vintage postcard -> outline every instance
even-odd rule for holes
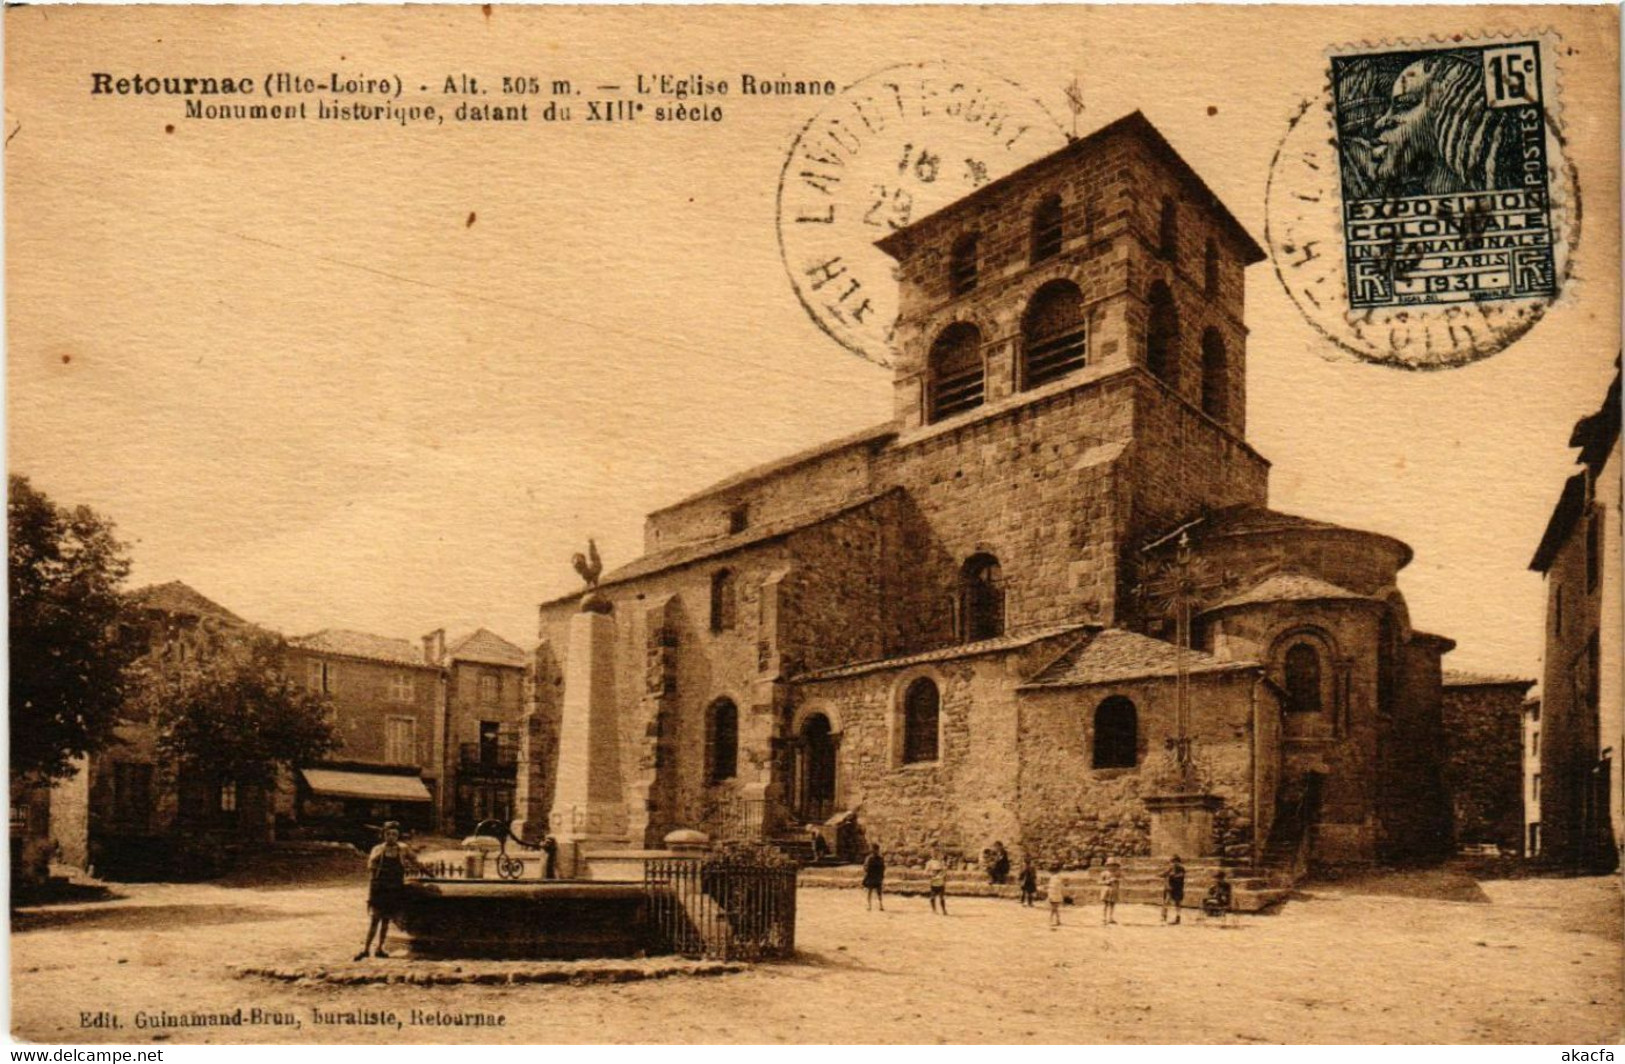
[[[1561,1044],[1599,1060],[1622,1031],[1622,927],[1619,11],[1611,7],[510,7],[10,7],[4,18],[12,1038],[25,1043],[880,1043]]]

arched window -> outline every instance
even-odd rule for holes
[[[1086,362],[1087,342],[1083,297],[1076,284],[1067,280],[1054,280],[1040,287],[1029,303],[1022,320],[1022,361],[1021,388],[1030,389],[1060,378],[1084,366]]]
[[[940,698],[937,686],[931,679],[922,677],[913,681],[906,690],[904,699],[902,759],[904,763],[930,762],[938,760],[938,741]]]
[[[960,609],[962,640],[969,642],[1001,636],[1004,629],[1004,610],[1002,576],[998,560],[990,554],[980,553],[968,558],[961,570],[961,586]]]
[[[714,702],[708,710],[706,739],[708,776],[713,783],[734,778],[737,774],[738,756],[738,709],[730,699],[722,698]]]
[[[1210,237],[1206,244],[1204,263],[1204,286],[1205,292],[1209,297],[1218,295],[1219,281],[1219,256],[1217,243]]]
[[[984,379],[985,373],[981,344],[981,334],[975,326],[967,323],[957,323],[947,327],[933,344],[929,358],[930,421],[934,421],[973,409],[981,405],[985,396]]]
[[[736,582],[733,572],[727,568],[714,573],[711,580],[710,625],[712,632],[731,631],[736,625],[737,605]]]
[[[969,234],[960,238],[953,246],[950,257],[949,274],[949,283],[951,294],[958,295],[967,293],[977,288],[978,276],[978,234]]]
[[[1227,415],[1228,405],[1228,369],[1225,345],[1217,329],[1209,328],[1204,333],[1202,339],[1202,408],[1205,413],[1217,420],[1223,421]]]
[[[1063,235],[1063,214],[1060,196],[1049,196],[1039,203],[1032,216],[1031,253],[1030,262],[1037,263],[1058,255],[1062,249]]]
[[[1150,294],[1146,353],[1147,369],[1171,387],[1178,385],[1178,318],[1171,292],[1165,283],[1158,281],[1152,287]]]
[[[1132,768],[1137,764],[1138,744],[1137,709],[1132,701],[1122,696],[1115,696],[1104,699],[1095,710],[1092,767],[1097,768]]]
[[[1287,711],[1300,713],[1319,712],[1323,708],[1322,695],[1321,663],[1319,655],[1315,648],[1307,643],[1297,643],[1288,649],[1284,663],[1284,678],[1287,695]]]
[[[1159,243],[1158,252],[1161,257],[1171,260],[1177,257],[1178,229],[1177,205],[1171,197],[1164,197],[1162,201],[1159,231]]]

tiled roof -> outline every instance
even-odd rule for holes
[[[213,618],[237,625],[248,625],[246,621],[201,594],[182,581],[174,581],[140,588],[128,593],[130,601],[142,607],[173,614]]]
[[[909,667],[913,665],[959,659],[1021,648],[1043,640],[1083,630],[1085,625],[1061,625],[1002,635],[997,637],[893,658],[875,660],[816,670],[793,677],[793,682],[812,682],[853,676],[876,671]]]
[[[1448,687],[1498,686],[1519,686],[1527,688],[1534,685],[1535,680],[1507,675],[1478,673],[1464,670],[1446,669],[1443,672],[1443,686]]]
[[[1073,647],[1022,686],[1026,688],[1083,686],[1178,675],[1181,649],[1164,641],[1122,629],[1103,629]],[[1251,661],[1222,661],[1204,652],[1188,649],[1183,652],[1187,674],[1198,674],[1257,669],[1259,664]]]
[[[296,648],[322,653],[428,668],[419,645],[407,640],[342,629],[326,629],[307,636],[290,639],[289,644]]]
[[[1272,576],[1244,592],[1204,610],[1204,613],[1246,605],[1279,602],[1326,601],[1374,601],[1368,597],[1311,576],[1300,574],[1283,573]]]
[[[452,643],[447,652],[447,660],[456,660],[495,665],[524,666],[527,662],[527,656],[522,649],[485,628],[481,628]]]
[[[747,528],[743,532],[678,546],[644,555],[601,577],[600,587],[612,586],[660,571],[699,561],[792,533],[840,515],[860,509],[899,489],[893,489],[867,494],[824,507]],[[553,605],[579,598],[582,592],[578,590],[542,604]]]

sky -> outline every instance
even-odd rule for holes
[[[65,504],[88,504],[113,518],[133,547],[136,584],[181,579],[240,615],[293,635],[338,626],[403,637],[484,626],[526,646],[535,639],[535,604],[579,586],[568,559],[594,535],[609,568],[640,553],[644,514],[746,467],[891,418],[890,371],[855,357],[818,330],[795,298],[778,253],[774,194],[787,149],[822,100],[729,97],[721,123],[622,126],[451,123],[431,130],[333,123],[235,124],[185,118],[177,99],[91,96],[89,72],[387,74],[437,86],[447,74],[533,74],[591,85],[658,73],[858,80],[892,63],[933,60],[973,77],[1016,83],[1058,115],[1074,78],[1083,93],[1082,133],[1140,108],[1260,240],[1269,163],[1295,109],[1324,89],[1327,47],[1345,41],[1426,37],[1452,21],[1523,24],[1504,9],[1323,9],[1289,20],[1268,9],[1024,9],[1001,10],[531,9],[7,10],[7,465]],[[1572,462],[1571,425],[1601,402],[1618,348],[1617,45],[1605,10],[1546,9],[1541,17],[1564,41],[1560,116],[1584,196],[1584,231],[1564,293],[1539,325],[1503,352],[1457,370],[1411,373],[1340,358],[1301,317],[1265,262],[1248,271],[1249,441],[1272,461],[1272,506],[1398,536],[1417,551],[1401,582],[1416,626],[1458,640],[1447,666],[1538,676],[1544,590],[1527,566]]]

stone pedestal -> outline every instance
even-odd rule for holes
[[[574,876],[583,850],[608,850],[629,847],[628,822],[622,787],[618,723],[614,677],[614,619],[608,612],[591,611],[574,614],[570,622],[553,799],[548,828],[559,844],[558,861],[561,876]]]
[[[1186,859],[1209,857],[1216,853],[1213,837],[1213,814],[1223,805],[1223,799],[1215,795],[1202,793],[1150,795],[1143,799],[1151,818],[1150,836],[1151,854],[1158,857],[1180,856]]]

